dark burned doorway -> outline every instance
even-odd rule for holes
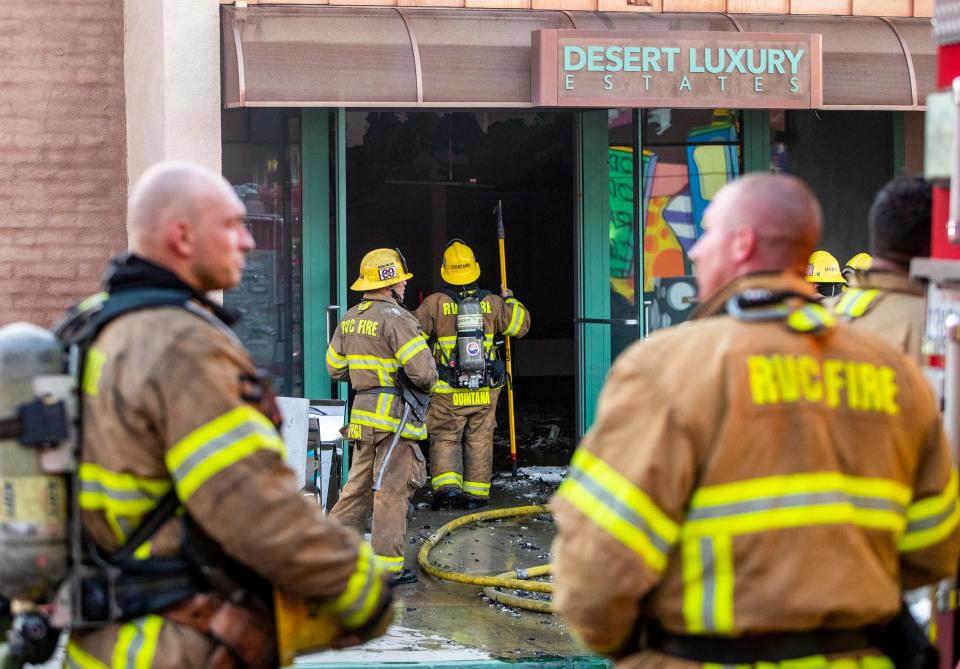
[[[575,427],[574,283],[573,114],[530,111],[422,112],[364,111],[346,113],[346,225],[348,282],[353,280],[363,254],[375,247],[400,247],[414,276],[407,288],[406,305],[413,310],[424,297],[442,286],[439,273],[442,252],[450,238],[461,238],[474,249],[482,270],[479,286],[495,292],[500,282],[495,205],[502,200],[506,234],[508,283],[518,298],[531,310],[532,327],[526,338],[513,342],[516,411],[521,464],[540,464],[572,441]],[[495,470],[508,468],[506,392],[500,402],[495,453]],[[352,293],[348,301],[353,304],[359,295]]]

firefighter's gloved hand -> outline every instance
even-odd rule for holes
[[[331,647],[336,650],[361,645],[371,640],[384,635],[392,622],[395,614],[392,586],[388,581],[384,586],[386,594],[378,610],[364,626],[356,629],[346,630],[331,642]]]
[[[501,290],[500,292],[501,296],[503,299],[507,299],[511,297],[513,297],[513,292],[509,289],[505,287],[501,286]]]

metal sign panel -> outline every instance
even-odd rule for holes
[[[532,33],[532,98],[535,106],[556,107],[648,107],[699,108],[722,107],[749,108],[822,108],[822,37],[816,34],[732,33],[681,31],[539,30]]]

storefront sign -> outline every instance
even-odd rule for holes
[[[554,107],[655,107],[816,108],[822,106],[821,36],[806,34],[565,30],[541,30],[532,32],[532,95],[534,105]]]

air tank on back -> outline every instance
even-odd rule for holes
[[[0,594],[10,599],[45,599],[64,576],[66,566],[67,490],[65,477],[45,474],[40,467],[40,455],[38,449],[25,447],[15,440],[0,440],[0,588]],[[29,323],[15,323],[0,328],[0,420],[16,417],[17,407],[34,399],[33,381],[36,376],[61,373],[61,347],[54,335],[48,331]]]

